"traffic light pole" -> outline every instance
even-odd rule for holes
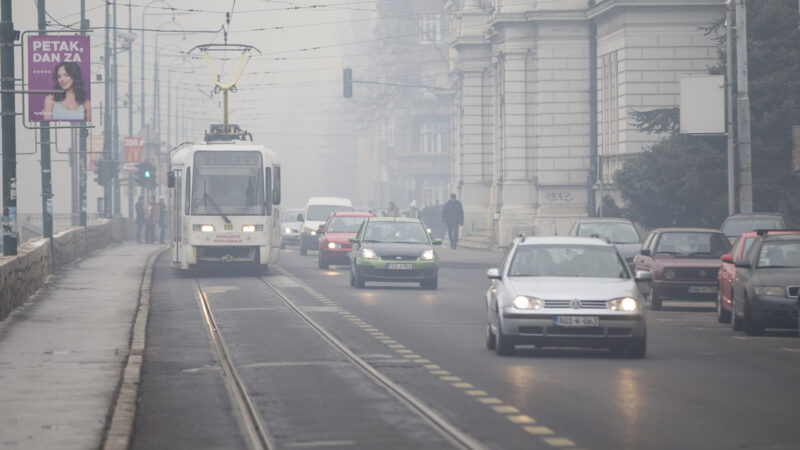
[[[17,227],[16,165],[15,103],[14,92],[15,87],[14,44],[18,36],[18,32],[14,30],[12,18],[12,0],[0,0],[0,85],[3,91],[0,95],[2,106],[2,155],[3,195],[3,217],[2,221],[3,237],[3,254],[7,256],[17,255],[18,238]]]
[[[82,127],[79,131],[79,220],[80,226],[87,227],[87,197],[86,193],[87,185],[87,143],[88,129]],[[88,25],[85,14],[86,13],[85,0],[81,0],[80,5],[81,13],[81,35],[85,36]]]
[[[103,158],[106,162],[112,159],[112,125],[111,110],[112,105],[111,96],[111,83],[109,82],[110,66],[109,62],[111,57],[110,52],[110,2],[106,2],[105,7],[105,21],[106,25],[105,36],[104,68],[105,78],[105,100],[106,106],[104,112],[104,123]],[[111,217],[112,213],[111,203],[112,199],[112,184],[105,180],[106,177],[99,177],[105,181],[104,185],[103,208],[103,216],[107,218]]]
[[[52,259],[54,255],[53,229],[52,188],[51,165],[50,138],[50,133],[49,124],[45,122],[41,125],[40,133],[41,157],[42,208],[43,230],[43,237],[50,239],[49,240]],[[45,0],[39,0],[37,4],[38,22],[39,35],[46,35],[46,5]]]

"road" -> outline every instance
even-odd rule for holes
[[[483,447],[495,449],[566,448],[618,449],[729,448],[795,448],[800,440],[800,429],[795,425],[800,397],[800,342],[795,331],[769,331],[765,337],[745,337],[716,322],[711,304],[665,303],[664,310],[648,313],[648,356],[642,360],[621,358],[600,350],[518,348],[514,357],[500,357],[484,348],[486,269],[493,261],[461,261],[451,253],[440,269],[439,290],[429,291],[410,285],[369,284],[362,291],[350,287],[347,267],[317,270],[315,253],[302,257],[292,248],[282,252],[280,263],[263,276],[214,272],[195,278],[175,274],[163,258],[156,267],[140,398],[132,443],[134,448],[248,448],[256,438],[253,429],[263,428],[265,442],[275,448],[434,448]],[[255,414],[250,426],[236,395],[210,337],[218,334]],[[219,333],[213,332],[200,307],[205,297]],[[360,368],[359,360],[375,373]]]

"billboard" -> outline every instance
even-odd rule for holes
[[[141,137],[133,137],[129,136],[124,138],[124,158],[125,164],[123,168],[124,172],[134,172],[138,171],[137,164],[141,163],[144,161],[142,153],[143,145],[143,141]]]
[[[693,75],[680,77],[680,132],[688,134],[725,134],[725,80],[723,76],[711,75]]]
[[[49,94],[28,94],[28,120],[32,122],[61,121],[83,122],[91,120],[90,40],[89,36],[69,35],[46,35],[44,36],[29,36],[27,46],[28,54],[27,65],[28,86],[30,90],[39,90],[56,91]]]

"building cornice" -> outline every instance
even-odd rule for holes
[[[589,8],[586,12],[586,16],[590,19],[595,19],[599,17],[621,9],[638,8],[687,8],[710,7],[725,7],[725,0],[709,0],[701,1],[679,0],[663,0],[656,2],[652,0],[604,0],[599,3]]]

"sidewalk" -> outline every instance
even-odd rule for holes
[[[131,345],[132,326],[137,314],[140,288],[148,258],[163,247],[125,242],[93,253],[51,277],[48,283],[27,301],[25,306],[0,323],[0,449],[87,449],[100,447]]]

